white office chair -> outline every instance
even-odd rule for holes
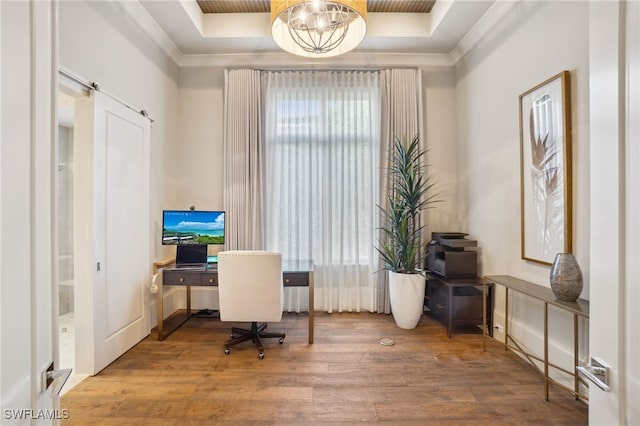
[[[230,346],[252,339],[258,349],[259,358],[263,360],[264,352],[261,338],[279,338],[280,345],[284,342],[285,334],[265,332],[267,321],[280,321],[282,317],[284,298],[282,274],[282,260],[280,252],[252,251],[226,251],[218,253],[218,281],[220,317],[221,321],[246,321],[252,323],[250,330],[232,327],[231,332],[231,339],[225,342],[224,351],[227,356],[230,352]]]

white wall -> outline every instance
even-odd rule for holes
[[[162,209],[175,203],[177,198],[177,180],[182,178],[184,168],[176,166],[176,158],[179,154],[180,145],[176,143],[178,132],[178,69],[168,56],[139,29],[136,22],[131,22],[120,8],[127,3],[64,1],[60,3],[59,18],[60,26],[59,43],[60,47],[59,60],[61,67],[86,80],[99,82],[104,91],[137,108],[146,110],[153,119],[151,135],[151,181],[150,202],[152,259],[157,260],[170,254],[168,249],[161,246]]]
[[[180,70],[179,85],[179,127],[177,163],[185,173],[179,173],[176,178],[177,184],[176,204],[173,208],[187,208],[193,204],[199,209],[223,209],[223,118],[224,110],[223,105],[224,79],[223,70],[206,68],[189,68]]]
[[[427,238],[431,237],[431,232],[468,232],[461,221],[458,212],[458,183],[456,120],[456,90],[453,70],[449,68],[423,70],[424,141],[427,152],[427,174],[435,184],[434,194],[439,203],[434,208],[427,211]],[[476,238],[473,234],[468,238]]]
[[[589,299],[589,130],[588,87],[588,2],[519,2],[510,12],[456,67],[457,90],[459,209],[464,228],[476,238],[482,248],[482,273],[512,275],[548,287],[550,267],[521,260],[520,241],[520,188],[519,95],[563,70],[571,71],[573,195],[573,251],[583,271],[585,285],[581,297]],[[514,331],[535,353],[541,353],[542,308],[539,303],[521,299],[514,314]],[[560,315],[552,309],[550,313],[552,348],[566,358],[572,331],[571,315]],[[497,303],[496,321],[503,322],[503,304]],[[582,348],[586,352],[586,333],[582,333]]]
[[[179,146],[176,161],[179,173],[176,177],[176,192],[175,205],[169,208],[184,209],[194,206],[199,209],[224,210],[223,187],[223,117],[224,73],[223,69],[207,68],[186,68],[179,71],[179,134],[176,142]],[[217,289],[209,288],[194,288],[192,290],[192,305],[194,309],[218,309]],[[173,292],[168,306],[185,307],[182,292]],[[210,255],[222,250],[223,246],[209,246]]]

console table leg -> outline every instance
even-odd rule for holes
[[[543,329],[544,336],[544,369],[545,391],[545,400],[548,401],[549,399],[549,374],[548,351],[548,303],[544,302],[544,331]]]
[[[509,349],[509,344],[508,340],[509,332],[509,288],[505,286],[505,306],[504,329],[504,334],[505,332],[504,339],[505,346],[504,349],[505,351]]]
[[[578,315],[574,313],[573,318],[574,316],[574,383],[575,399],[579,399],[579,374],[577,370],[577,366],[579,365],[579,355],[578,350],[579,339],[578,334],[579,330],[578,325]]]

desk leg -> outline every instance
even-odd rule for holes
[[[543,329],[544,337],[544,369],[545,391],[545,401],[549,401],[549,374],[548,351],[548,304],[546,301],[544,304],[544,331]]]
[[[308,343],[313,345],[314,337],[314,275],[313,271],[309,271],[309,285],[308,290],[309,294],[308,297],[309,301],[308,314]]]
[[[162,278],[162,272],[159,273],[159,283],[157,283],[158,287],[156,305],[157,303],[157,340],[162,341],[191,317],[191,286],[186,286],[187,312],[184,318],[179,321],[176,325],[171,322],[168,325],[169,329],[165,330],[164,323],[164,297],[163,292],[164,288]]]
[[[486,351],[486,344],[487,324],[487,314],[486,316],[487,308],[487,299],[486,301],[487,293],[487,287],[486,278],[483,278],[483,288],[482,292],[483,298],[483,320],[482,324],[483,340],[483,351]]]
[[[156,300],[157,308],[157,340],[163,340],[164,319],[163,310],[163,292],[162,271],[159,271],[157,280],[159,280],[158,289],[156,294],[157,298]]]
[[[186,314],[187,318],[191,317],[191,286],[186,286]]]

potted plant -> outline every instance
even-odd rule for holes
[[[384,269],[389,271],[389,286],[391,307],[395,322],[400,328],[415,328],[422,314],[425,288],[425,274],[422,267],[427,253],[422,243],[422,234],[424,226],[421,221],[421,213],[437,201],[431,193],[433,184],[424,172],[425,167],[423,162],[424,152],[419,135],[415,135],[410,141],[405,137],[401,139],[395,136],[389,153],[391,162],[387,172],[391,181],[386,206],[378,206],[382,214],[381,233],[377,249],[384,264]]]

